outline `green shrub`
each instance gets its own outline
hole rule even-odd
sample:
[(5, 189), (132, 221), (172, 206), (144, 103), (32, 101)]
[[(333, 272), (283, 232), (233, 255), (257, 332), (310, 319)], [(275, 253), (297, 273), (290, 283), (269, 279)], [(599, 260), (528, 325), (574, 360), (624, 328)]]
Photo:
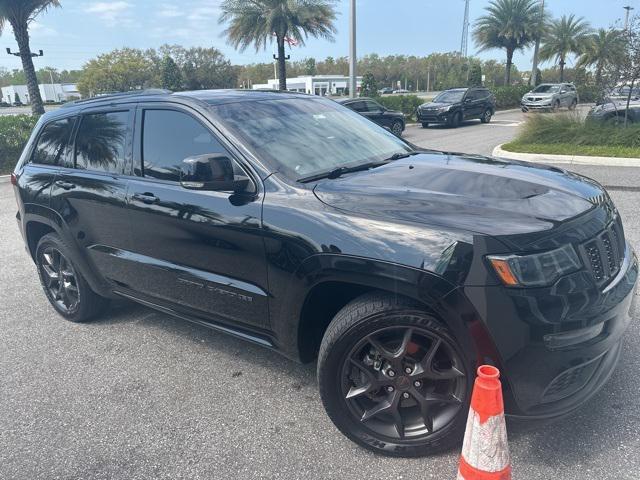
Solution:
[(640, 148), (640, 125), (632, 125), (626, 128), (621, 126), (609, 125), (584, 120), (574, 114), (564, 115), (535, 115), (530, 117), (525, 124), (516, 140), (520, 144), (569, 144), (579, 146), (603, 146), (633, 148)]
[(505, 109), (519, 107), (521, 104), (522, 97), (532, 89), (527, 85), (518, 85), (514, 86), (495, 87), (492, 91), (496, 98), (496, 105), (498, 109)]
[(376, 100), (388, 109), (400, 111), (410, 117), (414, 117), (417, 109), (422, 104), (426, 101), (415, 95), (400, 95), (398, 96), (383, 96), (376, 99)]
[(37, 121), (37, 117), (29, 115), (21, 115), (9, 116), (0, 116), (0, 174), (6, 174), (11, 172), (16, 164), (25, 145)]

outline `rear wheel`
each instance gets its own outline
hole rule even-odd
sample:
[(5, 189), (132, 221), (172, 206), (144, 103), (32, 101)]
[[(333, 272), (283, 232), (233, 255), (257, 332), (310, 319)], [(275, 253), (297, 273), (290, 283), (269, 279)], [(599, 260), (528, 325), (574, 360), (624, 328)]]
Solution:
[(459, 443), (464, 433), (470, 388), (469, 370), (457, 342), (443, 325), (413, 302), (387, 294), (367, 294), (353, 301), (339, 312), (329, 326), (322, 342), (318, 364), (318, 374), (321, 398), (328, 414), (337, 427), (349, 438), (363, 447), (386, 455), (412, 457), (430, 454), (445, 450)]
[(36, 249), (36, 263), (41, 283), (48, 300), (58, 313), (66, 319), (73, 322), (83, 322), (89, 320), (104, 310), (108, 304), (108, 300), (93, 292), (72, 261), (68, 248), (57, 234), (50, 233), (41, 238)]
[(491, 109), (486, 109), (482, 116), (480, 118), (481, 122), (487, 124), (488, 122), (489, 124), (492, 118), (493, 114), (493, 113)]
[(422, 122), (421, 124), (423, 128), (429, 128), (429, 123), (427, 122)]
[(574, 99), (569, 107), (569, 110), (573, 111), (574, 110), (577, 108), (577, 103), (578, 105), (577, 99)]

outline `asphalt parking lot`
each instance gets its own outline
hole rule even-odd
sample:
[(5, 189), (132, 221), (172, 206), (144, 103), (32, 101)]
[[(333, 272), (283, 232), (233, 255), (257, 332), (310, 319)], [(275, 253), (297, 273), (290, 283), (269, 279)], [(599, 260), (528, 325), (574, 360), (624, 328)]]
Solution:
[[(261, 348), (126, 302), (115, 304), (109, 314), (90, 324), (69, 324), (56, 315), (42, 295), (34, 266), (26, 254), (15, 221), (15, 203), (9, 183), (0, 183), (0, 228), (1, 276), (4, 286), (0, 291), (0, 479), (258, 479), (454, 479), (459, 452), (453, 451), (434, 457), (408, 460), (380, 457), (358, 448), (339, 433), (325, 414), (315, 384), (315, 365), (300, 366)], [(514, 475), (518, 479), (637, 479), (640, 462), (640, 312), (638, 307), (624, 345), (621, 363), (606, 388), (571, 417), (553, 422), (524, 424), (508, 422)], [(497, 115), (494, 125), (466, 126), (456, 130), (408, 128), (407, 139), (434, 148), (484, 153), (516, 131), (510, 114)], [(611, 194), (623, 216), (628, 240), (640, 250), (639, 172), (632, 168), (590, 167), (588, 173), (612, 187)]]

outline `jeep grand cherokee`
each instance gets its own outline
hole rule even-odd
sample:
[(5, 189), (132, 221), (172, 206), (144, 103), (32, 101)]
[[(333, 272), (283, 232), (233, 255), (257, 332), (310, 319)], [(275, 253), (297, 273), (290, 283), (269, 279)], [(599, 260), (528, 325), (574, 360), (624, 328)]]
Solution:
[(50, 304), (65, 319), (81, 323), (105, 311), (109, 299), (122, 297), (276, 350), (300, 362), (317, 359), (320, 396), (332, 421), (350, 439), (375, 451), (398, 456), (424, 455), (461, 441), (476, 365), (487, 362), (502, 369), (507, 413), (519, 417), (553, 417), (572, 411), (602, 388), (618, 361), (638, 274), (638, 261), (625, 239), (621, 217), (605, 190), (592, 180), (559, 169), (491, 158), (418, 149), (334, 101), (300, 94), (250, 91), (207, 91), (173, 94), (160, 90), (83, 100), (42, 116), (12, 175), (18, 207), (17, 221)]

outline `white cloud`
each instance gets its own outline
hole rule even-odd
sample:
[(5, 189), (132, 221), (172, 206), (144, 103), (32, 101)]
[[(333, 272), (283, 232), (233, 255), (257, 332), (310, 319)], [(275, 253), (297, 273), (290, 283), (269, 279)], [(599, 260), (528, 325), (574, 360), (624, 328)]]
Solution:
[(163, 18), (176, 18), (184, 16), (185, 12), (181, 9), (174, 5), (170, 4), (162, 4), (157, 12), (157, 16)]
[(58, 31), (51, 27), (42, 24), (36, 21), (32, 21), (29, 27), (30, 33), (37, 37), (39, 36), (43, 37), (48, 36), (57, 36), (59, 35)]
[(114, 2), (97, 2), (90, 5), (85, 8), (85, 12), (96, 15), (101, 19), (109, 26), (113, 26), (133, 23), (130, 14), (131, 4), (125, 1), (116, 1)]

